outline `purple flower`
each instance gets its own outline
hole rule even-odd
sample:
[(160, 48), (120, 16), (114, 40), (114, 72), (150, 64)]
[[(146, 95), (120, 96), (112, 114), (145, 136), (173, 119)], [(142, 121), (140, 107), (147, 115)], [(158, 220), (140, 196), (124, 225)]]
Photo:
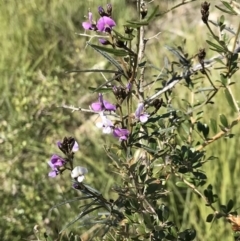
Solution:
[(75, 140), (72, 150), (72, 152), (77, 152), (79, 150), (79, 146), (77, 142)]
[(111, 111), (116, 111), (116, 106), (112, 104), (105, 100), (103, 100), (103, 98), (102, 94), (99, 94), (99, 101), (97, 102), (92, 103), (91, 106), (92, 110), (96, 111), (97, 112), (106, 111), (104, 110)]
[(93, 24), (92, 17), (92, 13), (90, 12), (88, 13), (89, 19), (89, 21), (87, 22), (83, 22), (82, 25), (85, 30), (97, 30), (96, 24)]
[(120, 128), (116, 127), (118, 128), (114, 128), (113, 133), (114, 136), (120, 139), (118, 140), (120, 141), (127, 140), (128, 137), (130, 133), (129, 130)]
[(144, 108), (144, 104), (143, 103), (139, 103), (137, 108), (135, 112), (135, 118), (139, 120), (141, 120), (139, 121), (143, 123), (147, 122), (150, 115), (146, 113), (143, 113)]
[[(72, 148), (72, 152), (77, 152), (79, 150), (79, 146), (77, 142), (78, 141), (75, 141), (73, 147)], [(57, 145), (60, 150), (62, 150), (62, 144), (64, 144), (60, 141), (57, 141)]]
[(104, 16), (102, 17), (98, 20), (96, 27), (97, 26), (98, 31), (103, 32), (111, 32), (112, 27), (116, 26), (116, 24), (113, 19), (109, 18), (111, 17)]
[(52, 170), (53, 171), (49, 172), (48, 176), (51, 177), (56, 177), (59, 173), (59, 168), (65, 165), (66, 161), (61, 157), (55, 154), (51, 157), (51, 158), (49, 162), (48, 163)]
[(100, 38), (99, 41), (102, 45), (111, 45), (110, 41), (109, 41), (106, 39)]
[(104, 134), (108, 134), (112, 133), (113, 128), (113, 124), (111, 120), (107, 119), (107, 117), (102, 113), (104, 112), (100, 112), (100, 115), (102, 122), (95, 123), (97, 124), (95, 125), (99, 128), (102, 128), (102, 130)]

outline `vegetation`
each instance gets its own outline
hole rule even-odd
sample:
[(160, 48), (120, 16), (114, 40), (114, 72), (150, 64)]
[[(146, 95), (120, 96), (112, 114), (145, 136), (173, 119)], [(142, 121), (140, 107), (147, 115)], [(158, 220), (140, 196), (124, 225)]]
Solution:
[[(99, 97), (93, 90), (105, 82), (104, 76), (97, 73), (72, 72), (81, 69), (113, 69), (109, 62), (86, 43), (90, 39), (77, 33), (84, 33), (82, 25), (89, 8), (97, 15), (97, 7), (106, 2), (92, 1), (60, 1), (23, 0), (17, 2), (7, 1), (0, 3), (0, 51), (1, 95), (0, 134), (1, 162), (0, 173), (2, 200), (1, 204), (0, 235), (3, 241), (34, 240), (75, 240), (88, 240), (95, 233), (94, 229), (76, 223), (59, 233), (79, 212), (79, 206), (86, 204), (88, 200), (69, 203), (67, 200), (82, 196), (81, 192), (73, 190), (70, 176), (65, 173), (53, 179), (48, 178), (49, 167), (47, 163), (54, 152), (60, 155), (56, 142), (66, 136), (73, 136), (79, 144), (81, 150), (75, 154), (75, 164), (88, 168), (86, 183), (101, 193), (106, 200), (117, 200), (127, 173), (127, 167), (120, 176), (114, 172), (122, 173), (113, 164), (113, 152), (123, 158), (123, 149), (110, 144), (117, 143), (116, 139), (102, 134), (95, 126), (97, 116), (87, 112), (73, 111), (62, 106), (72, 106), (86, 108)], [(239, 188), (238, 182), (240, 170), (238, 141), (240, 132), (238, 92), (240, 90), (237, 71), (239, 62), (237, 54), (232, 54), (238, 46), (239, 21), (236, 8), (231, 9), (223, 2), (211, 1), (209, 19), (218, 22), (218, 27), (208, 21), (209, 26), (203, 23), (200, 10), (202, 1), (161, 1), (159, 11), (146, 28), (146, 37), (150, 38), (141, 67), (145, 69), (145, 79), (150, 81), (155, 80), (155, 85), (146, 89), (145, 98), (149, 97), (164, 87), (170, 76), (175, 76), (170, 67), (174, 61), (174, 71), (178, 74), (183, 73), (184, 65), (181, 58), (190, 59), (189, 66), (201, 66), (201, 53), (198, 49), (206, 49), (206, 55), (202, 59), (209, 59), (220, 54), (227, 56), (224, 60), (220, 59), (211, 67), (206, 64), (206, 71), (180, 81), (161, 96), (163, 103), (159, 111), (146, 125), (134, 126), (136, 134), (141, 128), (145, 130), (167, 129), (174, 126), (175, 130), (149, 144), (148, 139), (144, 141), (151, 150), (141, 147), (134, 157), (143, 153), (152, 158), (159, 158), (159, 168), (153, 170), (170, 194), (159, 198), (159, 210), (169, 211), (168, 219), (174, 223), (178, 234), (187, 230), (196, 230), (196, 240), (235, 240), (229, 219), (230, 211), (237, 211), (240, 204), (238, 192)], [(138, 17), (135, 5), (131, 2), (113, 1), (113, 16), (117, 24), (115, 31), (123, 33), (123, 24)], [(191, 153), (194, 157), (196, 153), (200, 155), (196, 161), (204, 163), (193, 184), (179, 169), (180, 157), (184, 158)], [(158, 140), (166, 150), (162, 153), (152, 153)], [(160, 169), (169, 158), (175, 161), (174, 171), (168, 166)], [(148, 5), (148, 17), (156, 8), (157, 2)], [(163, 115), (176, 110), (176, 116), (171, 116), (161, 121)], [(219, 196), (215, 203), (208, 202), (212, 198), (211, 191)], [(65, 205), (52, 209), (57, 204), (65, 201)], [(223, 29), (226, 27), (235, 32), (235, 35)], [(115, 229), (115, 235), (121, 233), (122, 229)], [(135, 222), (140, 223), (142, 217), (138, 216)], [(142, 167), (138, 165), (138, 172), (139, 178)], [(90, 42), (98, 45), (95, 37)], [(134, 152), (138, 144), (133, 143)], [(137, 45), (134, 38), (132, 46)], [(135, 232), (140, 232), (138, 225)], [(168, 145), (162, 143), (169, 140)], [(225, 65), (227, 69), (220, 69)], [(112, 240), (108, 235), (107, 240)], [(141, 230), (143, 237), (145, 233)]]

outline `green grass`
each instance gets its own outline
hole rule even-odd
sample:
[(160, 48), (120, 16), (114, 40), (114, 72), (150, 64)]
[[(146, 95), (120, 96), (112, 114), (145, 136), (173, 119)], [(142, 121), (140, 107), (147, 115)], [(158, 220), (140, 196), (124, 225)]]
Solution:
[[(89, 8), (94, 9), (101, 3), (93, 1), (80, 1), (74, 0), (70, 2), (61, 0), (44, 1), (38, 0), (31, 1), (23, 0), (18, 2), (11, 0), (0, 3), (0, 90), (2, 94), (0, 98), (1, 111), (0, 116), (0, 146), (1, 154), (0, 159), (1, 203), (0, 236), (3, 241), (16, 241), (25, 239), (34, 240), (33, 227), (37, 225), (51, 233), (62, 228), (66, 222), (76, 215), (78, 204), (69, 205), (50, 214), (48, 212), (53, 205), (63, 200), (70, 199), (78, 194), (71, 188), (71, 182), (67, 175), (52, 181), (47, 178), (48, 169), (47, 162), (52, 154), (57, 152), (55, 142), (65, 136), (72, 135), (79, 141), (81, 150), (76, 157), (76, 163), (89, 167), (89, 174), (86, 179), (93, 186), (104, 194), (107, 198), (114, 197), (111, 187), (115, 184), (116, 175), (109, 171), (109, 161), (101, 145), (111, 142), (94, 128), (95, 118), (85, 114), (57, 108), (57, 105), (66, 104), (86, 107), (97, 98), (97, 94), (92, 94), (88, 89), (89, 85), (95, 86), (105, 80), (100, 75), (94, 74), (66, 74), (65, 70), (90, 68), (97, 63), (106, 66), (106, 61), (89, 48), (85, 48), (87, 39), (74, 34), (83, 32), (81, 24)], [(183, 7), (178, 11), (169, 14), (165, 19), (161, 18), (147, 33), (147, 37), (161, 31), (158, 40), (153, 39), (149, 43), (149, 51), (146, 55), (152, 63), (161, 68), (164, 56), (174, 59), (164, 47), (165, 43), (172, 46), (180, 44), (182, 40), (186, 39), (186, 50), (192, 55), (196, 54), (200, 47), (208, 47), (204, 40), (208, 38), (208, 32), (196, 17), (199, 10), (192, 7), (200, 5), (199, 0), (197, 3)], [(236, 207), (240, 207), (238, 182), (240, 170), (239, 158), (240, 154), (238, 139), (240, 129), (238, 125), (234, 130), (236, 137), (231, 139), (222, 139), (206, 148), (208, 156), (213, 155), (218, 156), (220, 160), (215, 160), (210, 164), (206, 165), (205, 172), (209, 178), (207, 183), (212, 183), (215, 191), (219, 194), (219, 199), (224, 205), (230, 197), (236, 202)], [(183, 193), (172, 184), (171, 188), (176, 195), (169, 200), (174, 220), (183, 228), (196, 227), (198, 234), (198, 240), (232, 240), (230, 224), (222, 220), (212, 224), (207, 224), (205, 220), (210, 211), (199, 198), (194, 195), (189, 190)], [(207, 122), (210, 117), (217, 116), (223, 113), (232, 121), (236, 116), (226, 106), (226, 100), (223, 93), (219, 93), (214, 101), (219, 103), (217, 110), (210, 106), (204, 108)], [(130, 15), (125, 10), (123, 0), (111, 2), (116, 9), (113, 15), (123, 23)], [(175, 99), (187, 98), (191, 99), (190, 91), (181, 84), (174, 88)], [(238, 82), (232, 88), (237, 97), (240, 90), (237, 72), (234, 81)], [(213, 71), (213, 80), (218, 78), (217, 71)], [(149, 78), (156, 73), (150, 69), (148, 73)], [(184, 102), (175, 105), (184, 107)], [(118, 31), (123, 30), (118, 25)], [(195, 101), (201, 97), (195, 96)], [(212, 56), (209, 50), (208, 57)], [(127, 11), (132, 11), (130, 7)]]

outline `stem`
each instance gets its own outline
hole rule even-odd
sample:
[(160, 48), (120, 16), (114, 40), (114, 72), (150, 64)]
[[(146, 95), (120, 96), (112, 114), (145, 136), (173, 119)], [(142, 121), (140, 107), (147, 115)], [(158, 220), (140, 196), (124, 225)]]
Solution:
[(190, 188), (203, 199), (206, 204), (208, 204), (208, 205), (215, 213), (216, 214), (220, 213), (211, 205), (213, 204), (210, 204), (205, 196), (197, 189), (195, 185), (192, 184), (185, 179), (184, 178), (182, 174), (176, 173), (174, 171), (174, 175), (178, 177)]
[[(210, 139), (206, 141), (202, 144), (196, 148), (196, 151), (200, 151), (201, 150), (210, 144), (214, 142), (222, 137), (226, 134), (226, 131), (222, 131), (218, 133)], [(240, 116), (232, 122), (228, 129), (229, 132), (235, 125), (236, 125), (240, 122)]]

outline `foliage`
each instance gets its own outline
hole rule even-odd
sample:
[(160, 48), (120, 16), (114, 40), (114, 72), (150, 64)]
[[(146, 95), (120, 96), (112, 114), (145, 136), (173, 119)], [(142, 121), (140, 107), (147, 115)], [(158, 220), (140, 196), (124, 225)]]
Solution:
[[(16, 27), (14, 44), (8, 49), (8, 56), (2, 62), (2, 72), (6, 77), (1, 87), (3, 91), (1, 123), (1, 146), (4, 162), (1, 177), (3, 183), (2, 190), (4, 194), (1, 228), (3, 240), (32, 239), (33, 227), (37, 237), (41, 240), (81, 240), (99, 239), (112, 240), (217, 240), (220, 234), (226, 240), (233, 239), (229, 231), (224, 234), (216, 231), (220, 225), (226, 227), (224, 219), (232, 224), (235, 240), (238, 240), (239, 220), (237, 214), (236, 176), (240, 166), (234, 159), (238, 155), (237, 130), (239, 119), (239, 105), (236, 96), (239, 46), (238, 41), (240, 25), (231, 29), (227, 26), (225, 18), (230, 14), (237, 20), (238, 8), (236, 1), (231, 4), (223, 1), (215, 7), (224, 14), (215, 22), (208, 19), (214, 5), (196, 3), (196, 9), (190, 8), (192, 12), (201, 11), (203, 23), (210, 35), (202, 35), (209, 50), (197, 46), (191, 50), (188, 40), (176, 45), (164, 38), (162, 42), (168, 57), (152, 55), (154, 47), (150, 43), (160, 36), (153, 24), (158, 20), (163, 21), (174, 10), (183, 8), (193, 1), (184, 1), (174, 6), (155, 6), (154, 2), (147, 4), (138, 1), (136, 15), (124, 20), (124, 30), (118, 20), (122, 14), (113, 17), (118, 26), (103, 33), (88, 32), (80, 35), (89, 38), (85, 54), (85, 63), (81, 63), (82, 55), (76, 49), (81, 40), (77, 40), (73, 33), (79, 23), (79, 13), (87, 12), (87, 7), (77, 3), (75, 7), (61, 2), (55, 5), (54, 1), (47, 4), (27, 6), (23, 1), (17, 17), (13, 13), (15, 9), (7, 4), (3, 25), (8, 17)], [(59, 176), (52, 180), (45, 180), (46, 161), (54, 150), (53, 143), (65, 135), (67, 131), (76, 138), (65, 138), (58, 146), (64, 155), (61, 164), (56, 165), (52, 157), (53, 170)], [(46, 23), (35, 26), (32, 17), (24, 22), (24, 17), (33, 8), (36, 12), (36, 19)], [(94, 122), (101, 116), (103, 131), (113, 133), (113, 137), (101, 134), (99, 130), (94, 128)], [(81, 166), (87, 166), (88, 174), (80, 168), (77, 176), (73, 175), (80, 156)], [(73, 153), (74, 140), (80, 140), (80, 153)], [(101, 34), (109, 45), (100, 45), (96, 41)], [(72, 171), (73, 190), (68, 176), (64, 172), (68, 170)], [(109, 109), (110, 104), (105, 97), (114, 103), (117, 110)], [(61, 19), (49, 28), (50, 19)], [(110, 118), (110, 130), (106, 128), (105, 118)], [(99, 79), (99, 71), (106, 80), (103, 84)], [(47, 212), (52, 205), (51, 216), (45, 218)], [(66, 12), (72, 16), (71, 21), (65, 19)], [(66, 108), (76, 112), (71, 117)], [(114, 13), (120, 6), (112, 4)], [(8, 40), (11, 31), (2, 36)], [(206, 225), (205, 221), (212, 224), (212, 230)], [(13, 49), (18, 56), (9, 54)], [(208, 53), (214, 57), (206, 59)], [(110, 12), (103, 16), (112, 17)], [(82, 107), (72, 107), (72, 103)], [(68, 68), (68, 74), (62, 74)], [(97, 93), (101, 93), (97, 102)], [(43, 226), (49, 228), (46, 233)], [(33, 39), (36, 34), (41, 37)], [(82, 79), (87, 80), (83, 86)], [(114, 137), (119, 137), (119, 143)]]

